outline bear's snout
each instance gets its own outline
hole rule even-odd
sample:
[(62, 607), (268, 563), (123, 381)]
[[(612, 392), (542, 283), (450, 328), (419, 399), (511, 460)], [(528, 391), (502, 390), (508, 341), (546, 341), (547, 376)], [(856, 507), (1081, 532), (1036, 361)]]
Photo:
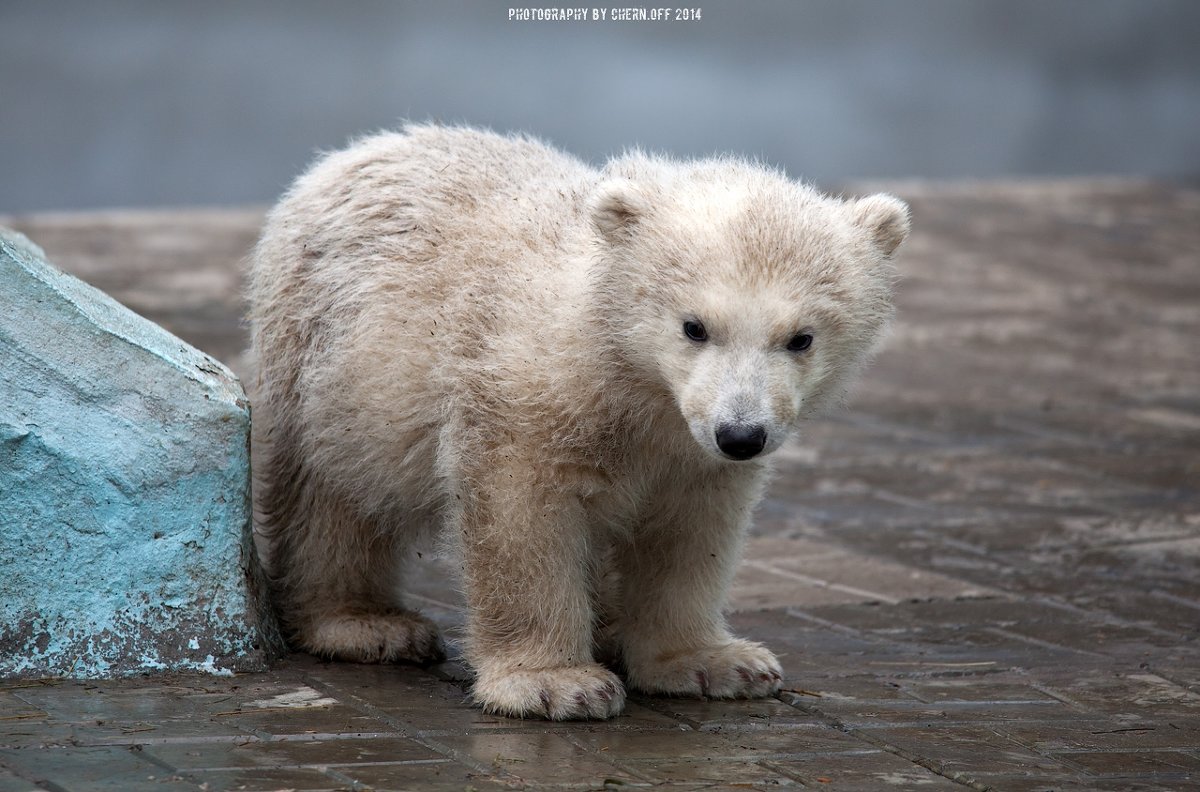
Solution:
[(761, 425), (736, 423), (737, 424), (723, 424), (716, 429), (715, 435), (718, 448), (727, 456), (736, 460), (746, 460), (758, 455), (766, 445), (767, 433)]

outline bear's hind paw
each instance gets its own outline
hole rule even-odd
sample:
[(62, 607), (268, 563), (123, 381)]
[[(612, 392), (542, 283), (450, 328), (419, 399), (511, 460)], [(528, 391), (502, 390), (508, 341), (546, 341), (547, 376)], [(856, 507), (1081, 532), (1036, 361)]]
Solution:
[(424, 665), (434, 664), (445, 660), (445, 653), (437, 626), (430, 620), (415, 611), (397, 609), (365, 610), (356, 609), (331, 613), (315, 620), (308, 626), (297, 631), (297, 647), (315, 655), (354, 662), (369, 663), (409, 662)]

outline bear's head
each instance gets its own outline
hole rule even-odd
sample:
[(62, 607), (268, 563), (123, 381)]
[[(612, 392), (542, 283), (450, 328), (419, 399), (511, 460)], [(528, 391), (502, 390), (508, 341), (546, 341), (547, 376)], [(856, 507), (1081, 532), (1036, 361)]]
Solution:
[(778, 448), (798, 422), (842, 394), (879, 339), (892, 314), (892, 254), (909, 233), (908, 206), (883, 193), (856, 200), (831, 199), (763, 167), (731, 158), (680, 163), (633, 153), (611, 163), (588, 204), (596, 245), (595, 284), (600, 325), (630, 369), (661, 384), (673, 397), (696, 442), (715, 457), (732, 460), (756, 459)]

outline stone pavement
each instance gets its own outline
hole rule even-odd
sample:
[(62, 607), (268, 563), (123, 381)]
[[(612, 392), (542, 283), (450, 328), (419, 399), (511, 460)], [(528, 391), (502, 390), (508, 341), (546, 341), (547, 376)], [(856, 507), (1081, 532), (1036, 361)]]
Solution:
[[(726, 788), (1086, 790), (1200, 790), (1200, 245), (1200, 192), (1133, 182), (890, 186), (912, 202), (916, 229), (901, 258), (900, 316), (890, 341), (847, 409), (815, 423), (781, 454), (778, 478), (759, 516), (731, 605), (731, 622), (783, 654), (787, 689), (774, 700), (730, 703), (634, 696), (627, 714), (609, 723), (548, 724), (491, 717), (469, 706), (464, 670), (453, 662), (431, 670), (326, 663), (295, 654), (266, 674), (142, 678), (103, 682), (0, 681), (0, 790), (287, 789)], [(30, 235), (55, 261), (245, 374), (236, 265), (253, 241), (260, 214), (253, 211), (49, 215), (0, 219)], [(421, 566), (411, 599), (453, 632), (462, 615), (446, 561)]]

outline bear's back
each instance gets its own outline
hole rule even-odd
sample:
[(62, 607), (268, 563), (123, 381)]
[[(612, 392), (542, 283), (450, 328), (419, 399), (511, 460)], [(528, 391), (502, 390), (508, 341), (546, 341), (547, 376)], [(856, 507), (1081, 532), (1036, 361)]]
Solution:
[[(579, 160), (526, 136), (504, 136), (483, 130), (415, 124), (399, 132), (383, 133), (362, 139), (346, 149), (326, 155), (298, 179), (269, 216), (255, 263), (255, 277), (279, 283), (302, 279), (321, 282), (314, 294), (333, 299), (357, 292), (352, 283), (367, 279), (375, 290), (387, 282), (403, 290), (417, 289), (433, 299), (447, 297), (467, 282), (484, 288), (500, 279), (547, 276), (564, 263), (563, 247), (568, 247), (582, 223), (587, 194), (598, 174)], [(321, 312), (333, 306), (310, 305)]]

